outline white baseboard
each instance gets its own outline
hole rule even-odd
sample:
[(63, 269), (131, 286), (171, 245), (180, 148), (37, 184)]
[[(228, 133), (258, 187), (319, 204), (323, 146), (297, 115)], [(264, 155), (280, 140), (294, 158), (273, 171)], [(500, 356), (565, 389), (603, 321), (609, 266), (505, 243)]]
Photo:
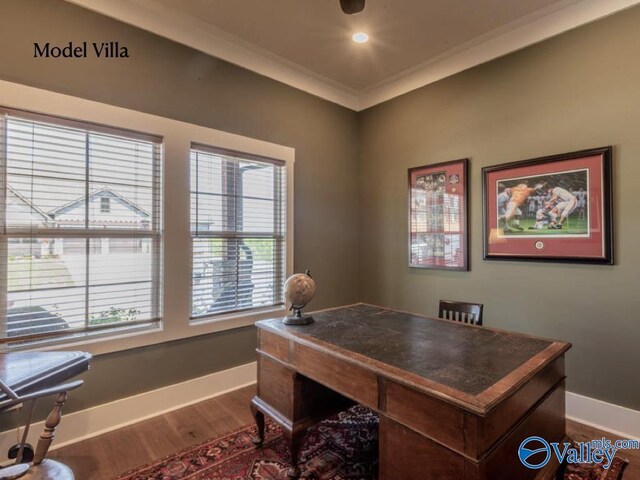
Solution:
[[(250, 363), (183, 382), (72, 413), (64, 414), (51, 449), (56, 449), (111, 431), (229, 392), (256, 382), (257, 362)], [(0, 455), (3, 459), (8, 449), (17, 442), (15, 429), (0, 432)], [(44, 428), (44, 421), (32, 424), (29, 434), (29, 441), (34, 447)]]
[(566, 399), (567, 410), (566, 415), (568, 419), (603, 430), (607, 431), (624, 438), (640, 440), (640, 411), (634, 410), (570, 392), (567, 392)]
[[(52, 446), (52, 450), (139, 422), (255, 383), (256, 379), (256, 362), (247, 364), (187, 381), (76, 412), (64, 415)], [(640, 439), (640, 412), (573, 393), (567, 391), (567, 418), (630, 439)], [(15, 430), (0, 432), (0, 453), (5, 452), (17, 442)], [(34, 446), (44, 427), (44, 422), (37, 422), (32, 425), (29, 436), (29, 442)]]

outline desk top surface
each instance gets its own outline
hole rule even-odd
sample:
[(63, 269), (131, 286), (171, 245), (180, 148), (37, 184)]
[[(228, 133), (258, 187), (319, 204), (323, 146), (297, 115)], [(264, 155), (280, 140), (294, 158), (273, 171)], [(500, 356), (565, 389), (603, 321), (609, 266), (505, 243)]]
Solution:
[(472, 403), (488, 403), (569, 349), (571, 344), (483, 327), (470, 326), (447, 320), (435, 319), (373, 306), (361, 304), (313, 313), (314, 323), (304, 326), (289, 326), (282, 324), (281, 319), (265, 320), (256, 325), (312, 345), (322, 347), (388, 373), (406, 377), (410, 381), (427, 387), (435, 385), (445, 386), (448, 392), (460, 393), (460, 399), (476, 399), (486, 391), (485, 401)]

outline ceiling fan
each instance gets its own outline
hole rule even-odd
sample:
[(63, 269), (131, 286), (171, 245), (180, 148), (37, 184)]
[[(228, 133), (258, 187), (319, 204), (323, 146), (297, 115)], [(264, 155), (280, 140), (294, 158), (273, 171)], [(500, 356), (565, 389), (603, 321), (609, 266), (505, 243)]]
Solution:
[(365, 7), (365, 0), (340, 0), (340, 4), (343, 12), (349, 15), (358, 13), (362, 11)]

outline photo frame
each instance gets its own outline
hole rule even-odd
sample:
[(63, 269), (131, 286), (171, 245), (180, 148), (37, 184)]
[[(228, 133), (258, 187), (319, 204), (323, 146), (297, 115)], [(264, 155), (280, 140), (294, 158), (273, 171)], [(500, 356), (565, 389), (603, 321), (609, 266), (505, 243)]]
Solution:
[(468, 271), (468, 158), (452, 161), (412, 168), (408, 172), (409, 194), (409, 242), (408, 255), (410, 267), (435, 269)]
[(605, 264), (613, 264), (612, 203), (612, 146), (597, 148), (502, 164), (482, 169), (483, 187), (484, 259)]

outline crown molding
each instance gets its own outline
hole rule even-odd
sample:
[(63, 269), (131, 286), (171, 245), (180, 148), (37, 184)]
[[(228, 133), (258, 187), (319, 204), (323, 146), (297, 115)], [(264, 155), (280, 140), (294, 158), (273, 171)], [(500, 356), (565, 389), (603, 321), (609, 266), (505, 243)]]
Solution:
[(219, 29), (199, 19), (166, 8), (150, 0), (66, 0), (66, 1), (143, 29), (198, 50), (353, 110), (360, 111), (465, 70), (628, 8), (640, 4), (640, 0), (568, 0), (539, 11), (480, 36), (425, 63), (420, 64), (362, 91), (357, 91), (298, 65)]
[(403, 72), (379, 84), (373, 86), (361, 92), (359, 98), (359, 111), (363, 110), (465, 70), (540, 42), (570, 30), (640, 4), (640, 0), (582, 0), (573, 3), (567, 2), (562, 9), (552, 9), (543, 15), (533, 14), (473, 40), (430, 61)]
[(169, 9), (150, 0), (66, 0), (66, 1), (161, 36), (265, 76), (356, 111), (359, 105), (359, 98), (356, 91), (234, 36), (227, 33), (197, 18)]

